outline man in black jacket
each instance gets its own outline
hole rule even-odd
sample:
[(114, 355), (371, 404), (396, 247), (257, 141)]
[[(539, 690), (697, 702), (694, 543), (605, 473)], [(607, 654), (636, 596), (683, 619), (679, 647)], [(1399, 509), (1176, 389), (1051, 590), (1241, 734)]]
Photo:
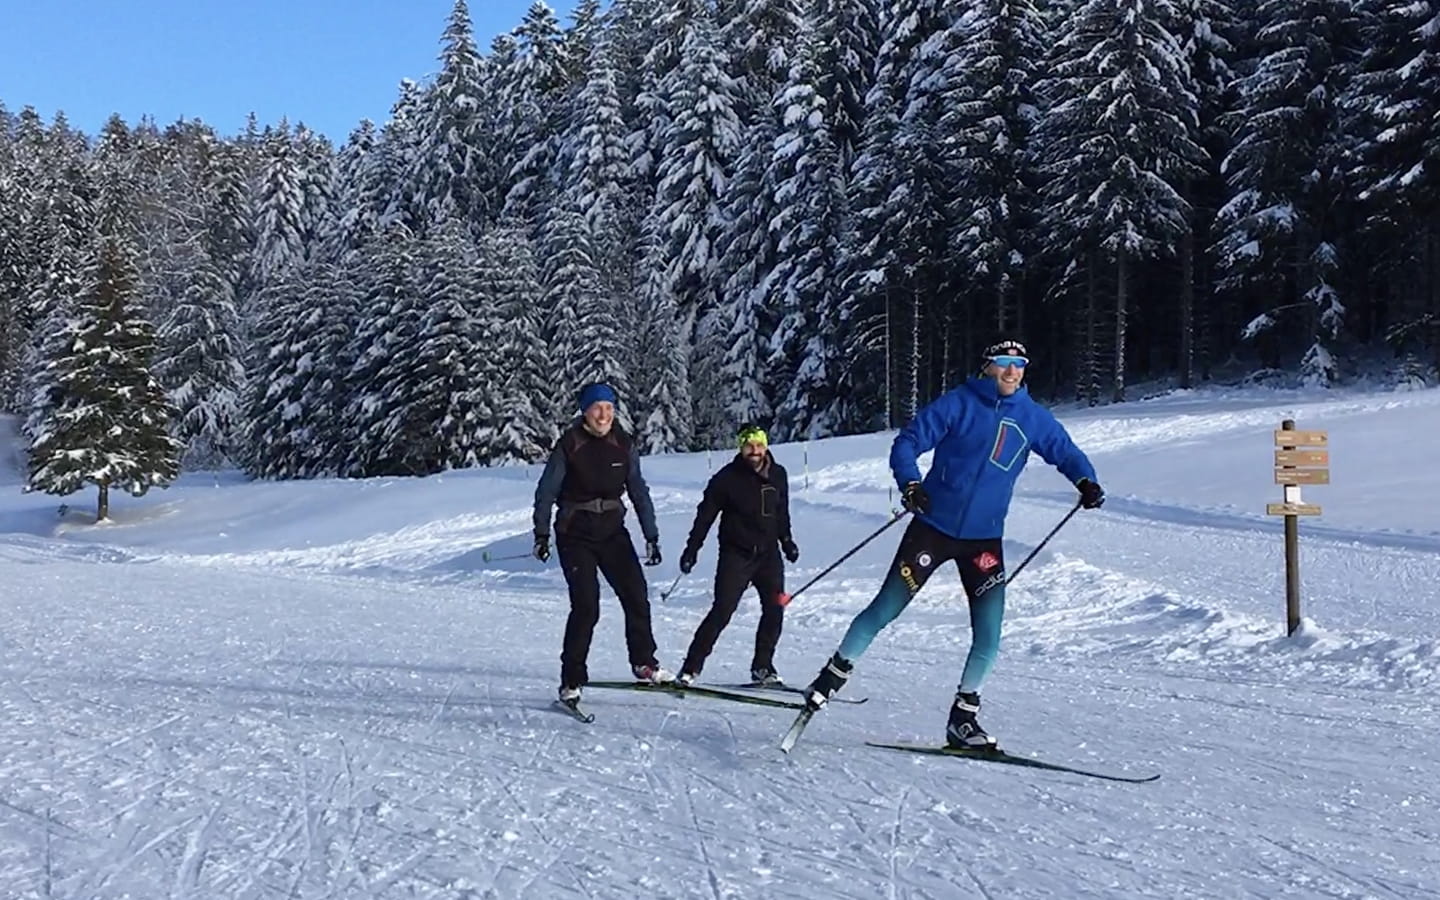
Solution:
[(607, 384), (590, 384), (582, 390), (578, 401), (582, 416), (561, 435), (548, 460), (536, 490), (534, 510), (534, 555), (543, 562), (550, 557), (550, 511), (559, 502), (555, 519), (556, 547), (569, 589), (570, 608), (561, 657), (560, 701), (575, 704), (588, 677), (587, 658), (599, 612), (599, 574), (603, 574), (617, 595), (624, 615), (627, 649), (634, 676), (641, 681), (664, 682), (674, 677), (659, 665), (651, 623), (648, 584), (624, 521), (625, 507), (620, 497), (627, 492), (634, 505), (646, 543), (646, 566), (661, 564), (657, 523), (650, 493), (641, 473), (638, 452), (628, 434), (614, 421), (617, 393)]
[(783, 612), (780, 597), (784, 590), (784, 571), (780, 557), (781, 549), (792, 564), (800, 554), (791, 534), (787, 473), (769, 451), (767, 434), (757, 426), (745, 425), (738, 432), (739, 454), (715, 474), (707, 485), (679, 565), (682, 572), (689, 573), (697, 563), (698, 553), (717, 515), (721, 517), (719, 532), (719, 556), (715, 578), (713, 605), (695, 633), (678, 680), (688, 684), (698, 677), (721, 632), (729, 623), (747, 586), (754, 585), (761, 600), (761, 615), (756, 635), (751, 677), (754, 683), (773, 685), (782, 683), (774, 668), (774, 653), (782, 630)]

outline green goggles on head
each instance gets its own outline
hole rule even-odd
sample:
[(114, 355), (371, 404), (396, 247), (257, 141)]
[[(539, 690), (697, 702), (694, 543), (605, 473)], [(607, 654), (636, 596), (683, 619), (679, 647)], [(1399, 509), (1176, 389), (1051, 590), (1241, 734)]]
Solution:
[(757, 443), (768, 447), (768, 438), (767, 434), (763, 429), (756, 427), (751, 427), (740, 431), (737, 436), (738, 447), (742, 450), (750, 443)]

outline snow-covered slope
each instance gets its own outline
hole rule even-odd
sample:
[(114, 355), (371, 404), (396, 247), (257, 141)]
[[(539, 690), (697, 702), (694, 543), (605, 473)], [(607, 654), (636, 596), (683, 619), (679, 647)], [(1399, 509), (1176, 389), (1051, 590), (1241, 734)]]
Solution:
[[(1062, 419), (1093, 458), (1110, 495), (1104, 510), (1077, 515), (1011, 586), (1003, 657), (986, 688), (983, 720), (1011, 751), (1162, 780), (1140, 786), (867, 748), (864, 739), (938, 741), (969, 638), (959, 579), (941, 574), (861, 661), (846, 693), (872, 699), (821, 713), (791, 756), (775, 749), (789, 713), (714, 700), (588, 691), (589, 727), (550, 712), (567, 599), (557, 566), (500, 557), (527, 552), (535, 467), (407, 479), (251, 485), (233, 474), (194, 477), (143, 499), (117, 498), (113, 523), (91, 525), (92, 498), (22, 495), (13, 472), (0, 514), (0, 897), (1356, 897), (1422, 897), (1440, 894), (1440, 732), (1435, 695), (1440, 679), (1440, 476), (1429, 461), (1440, 429), (1440, 392), (1329, 395), (1193, 392), (1120, 407), (1063, 412)], [(890, 517), (895, 500), (885, 463), (888, 434), (775, 448), (791, 472), (801, 561), (788, 575), (796, 587)], [(723, 454), (648, 458), (667, 560), (650, 573), (662, 659), (675, 665), (707, 606), (713, 545), (662, 606), (700, 488)], [(1271, 430), (1285, 417), (1331, 432), (1333, 485), (1305, 490), (1326, 514), (1301, 523), (1305, 628), (1286, 638), (1280, 523), (1262, 513), (1281, 493), (1270, 477)], [(794, 601), (777, 662), (792, 682), (808, 681), (873, 592), (899, 538), (897, 526)], [(1005, 550), (1013, 566), (1066, 513), (1074, 491), (1036, 459), (1016, 495)], [(713, 682), (743, 678), (758, 609), (747, 599), (706, 669)], [(607, 595), (590, 666), (597, 679), (625, 675), (619, 608)]]

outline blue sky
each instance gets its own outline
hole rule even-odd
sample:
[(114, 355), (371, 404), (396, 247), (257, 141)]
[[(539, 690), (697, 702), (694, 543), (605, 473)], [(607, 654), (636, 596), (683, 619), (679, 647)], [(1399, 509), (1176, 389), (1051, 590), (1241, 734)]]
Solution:
[[(454, 0), (130, 0), (2, 0), (0, 8), (6, 39), (0, 57), (0, 100), (13, 113), (30, 104), (48, 121), (62, 109), (73, 126), (94, 136), (113, 111), (132, 124), (148, 113), (162, 126), (182, 118), (201, 118), (225, 135), (241, 131), (248, 113), (254, 111), (263, 125), (285, 117), (303, 122), (340, 143), (365, 116), (383, 124), (402, 78), (425, 79), (437, 70), (441, 36)], [(469, 0), (477, 41), (484, 52), (494, 35), (515, 29), (532, 0)], [(568, 27), (575, 0), (548, 0), (563, 24)]]

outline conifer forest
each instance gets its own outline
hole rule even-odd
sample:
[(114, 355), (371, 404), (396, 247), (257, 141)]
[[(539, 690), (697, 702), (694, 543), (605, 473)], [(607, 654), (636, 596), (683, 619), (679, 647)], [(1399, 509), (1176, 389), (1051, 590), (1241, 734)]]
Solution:
[(0, 106), (0, 401), (23, 430), (33, 488), (64, 494), (91, 483), (140, 493), (187, 470), (237, 467), (260, 479), (410, 475), (542, 459), (588, 380), (616, 386), (622, 420), (647, 453), (729, 446), (737, 422), (761, 422), (777, 442), (886, 429), (977, 370), (984, 345), (1010, 335), (1028, 344), (1030, 389), (1043, 400), (1120, 403), (1141, 384), (1194, 387), (1223, 376), (1331, 386), (1374, 364), (1418, 383), (1435, 383), (1440, 362), (1440, 2), (1425, 0), (583, 0), (564, 22), (541, 1), (487, 48), (477, 45), (465, 0), (457, 0), (438, 34), (435, 72), (398, 83), (388, 119), (328, 137), (287, 119), (223, 135), (202, 121), (110, 121), (94, 136), (3, 95)]

